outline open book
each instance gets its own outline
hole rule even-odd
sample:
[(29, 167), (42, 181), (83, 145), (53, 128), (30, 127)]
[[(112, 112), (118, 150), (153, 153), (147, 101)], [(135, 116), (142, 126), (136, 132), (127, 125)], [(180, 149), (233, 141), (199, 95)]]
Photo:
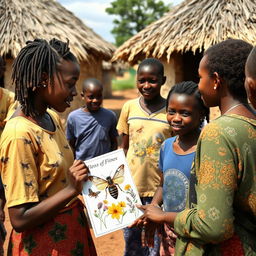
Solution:
[(125, 227), (132, 223), (137, 218), (143, 214), (134, 204), (141, 204), (141, 203), (138, 193), (132, 178), (130, 172), (124, 153), (122, 149), (118, 149), (109, 153), (85, 161), (85, 163), (88, 167), (90, 171), (89, 181), (84, 184), (83, 191), (83, 195), (91, 223), (96, 237), (101, 236)]

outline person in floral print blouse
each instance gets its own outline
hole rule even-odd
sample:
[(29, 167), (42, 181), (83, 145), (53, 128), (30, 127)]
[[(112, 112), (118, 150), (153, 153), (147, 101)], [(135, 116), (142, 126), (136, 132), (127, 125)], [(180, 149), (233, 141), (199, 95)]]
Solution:
[[(138, 98), (127, 101), (122, 108), (118, 122), (117, 129), (122, 136), (122, 147), (127, 154), (127, 159), (131, 172), (133, 178), (142, 202), (144, 204), (150, 203), (160, 181), (161, 172), (158, 168), (158, 163), (160, 148), (163, 141), (172, 136), (172, 130), (166, 119), (166, 99), (161, 96), (160, 92), (162, 86), (166, 80), (164, 73), (164, 65), (157, 59), (153, 58), (149, 58), (143, 60), (139, 65), (137, 72), (137, 87), (141, 95)], [(125, 249), (124, 256), (139, 255), (155, 256), (159, 255), (159, 247), (160, 243), (157, 234), (155, 236), (155, 248), (143, 247), (141, 243), (141, 229), (135, 228), (124, 228)]]
[(254, 111), (247, 102), (247, 97), (244, 85), (245, 76), (244, 71), (245, 61), (253, 46), (242, 40), (228, 39), (209, 48), (204, 54), (199, 66), (199, 88), (205, 105), (209, 107), (219, 106), (221, 116), (204, 127), (200, 136), (197, 146), (195, 164), (191, 171), (191, 180), (186, 210), (179, 213), (165, 213), (153, 205), (138, 206), (145, 211), (143, 216), (136, 223), (137, 225), (146, 224), (149, 219), (160, 223), (165, 222), (173, 225), (175, 231), (178, 236), (174, 255), (230, 255), (234, 256), (251, 255), (256, 255), (256, 157), (256, 117)]

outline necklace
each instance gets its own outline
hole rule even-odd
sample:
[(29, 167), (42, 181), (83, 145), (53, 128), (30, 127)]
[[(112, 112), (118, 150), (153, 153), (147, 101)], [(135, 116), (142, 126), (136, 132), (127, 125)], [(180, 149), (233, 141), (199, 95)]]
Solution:
[(229, 112), (237, 107), (241, 105), (244, 105), (244, 103), (239, 103), (231, 107), (222, 114), (223, 115)]

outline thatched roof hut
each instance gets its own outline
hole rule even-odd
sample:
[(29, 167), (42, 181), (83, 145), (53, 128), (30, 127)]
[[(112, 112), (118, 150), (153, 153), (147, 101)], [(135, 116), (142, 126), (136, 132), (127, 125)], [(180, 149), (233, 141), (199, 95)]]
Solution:
[(0, 0), (0, 55), (10, 54), (11, 56), (15, 58), (22, 47), (25, 45), (26, 41), (36, 38), (41, 38), (50, 39), (54, 37), (64, 41), (68, 38), (70, 42), (71, 51), (82, 61), (92, 61), (91, 57), (107, 60), (111, 58), (114, 49), (113, 45), (107, 42), (89, 28), (71, 12), (66, 9), (56, 1), (52, 0), (35, 0), (31, 1), (25, 0)]
[(112, 60), (122, 60), (133, 64), (147, 57), (153, 57), (161, 59), (164, 62), (168, 86), (165, 87), (164, 95), (171, 85), (182, 80), (191, 80), (198, 81), (197, 74), (198, 64), (205, 49), (214, 44), (229, 38), (233, 38), (242, 39), (250, 43), (255, 44), (256, 40), (256, 7), (255, 0), (187, 0), (173, 8), (159, 20), (151, 24), (127, 41), (120, 47), (116, 51)]
[[(66, 9), (55, 0), (0, 0), (0, 55), (5, 56), (6, 60), (5, 87), (13, 89), (11, 85), (10, 75), (11, 71), (11, 65), (21, 48), (25, 45), (26, 41), (38, 38), (43, 38), (48, 40), (54, 37), (64, 41), (68, 38), (71, 50), (76, 55), (80, 62), (81, 68), (81, 74), (78, 83), (78, 87), (80, 92), (80, 86), (84, 79), (91, 77), (95, 77), (102, 80), (102, 61), (111, 59), (115, 48), (114, 46), (103, 39), (87, 26), (71, 12)], [(73, 108), (77, 107), (80, 103), (79, 100), (74, 104)]]

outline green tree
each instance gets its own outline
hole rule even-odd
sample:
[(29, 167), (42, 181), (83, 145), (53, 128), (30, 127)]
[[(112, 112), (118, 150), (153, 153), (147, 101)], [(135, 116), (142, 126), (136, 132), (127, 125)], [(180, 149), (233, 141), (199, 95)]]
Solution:
[(164, 13), (168, 11), (170, 6), (165, 6), (162, 1), (152, 0), (116, 0), (110, 3), (112, 7), (106, 8), (106, 12), (111, 15), (116, 15), (116, 17), (113, 22), (114, 22), (114, 27), (111, 32), (114, 36), (116, 41), (116, 45), (119, 46), (135, 34), (142, 30), (144, 28), (151, 23), (156, 20), (163, 16)]

